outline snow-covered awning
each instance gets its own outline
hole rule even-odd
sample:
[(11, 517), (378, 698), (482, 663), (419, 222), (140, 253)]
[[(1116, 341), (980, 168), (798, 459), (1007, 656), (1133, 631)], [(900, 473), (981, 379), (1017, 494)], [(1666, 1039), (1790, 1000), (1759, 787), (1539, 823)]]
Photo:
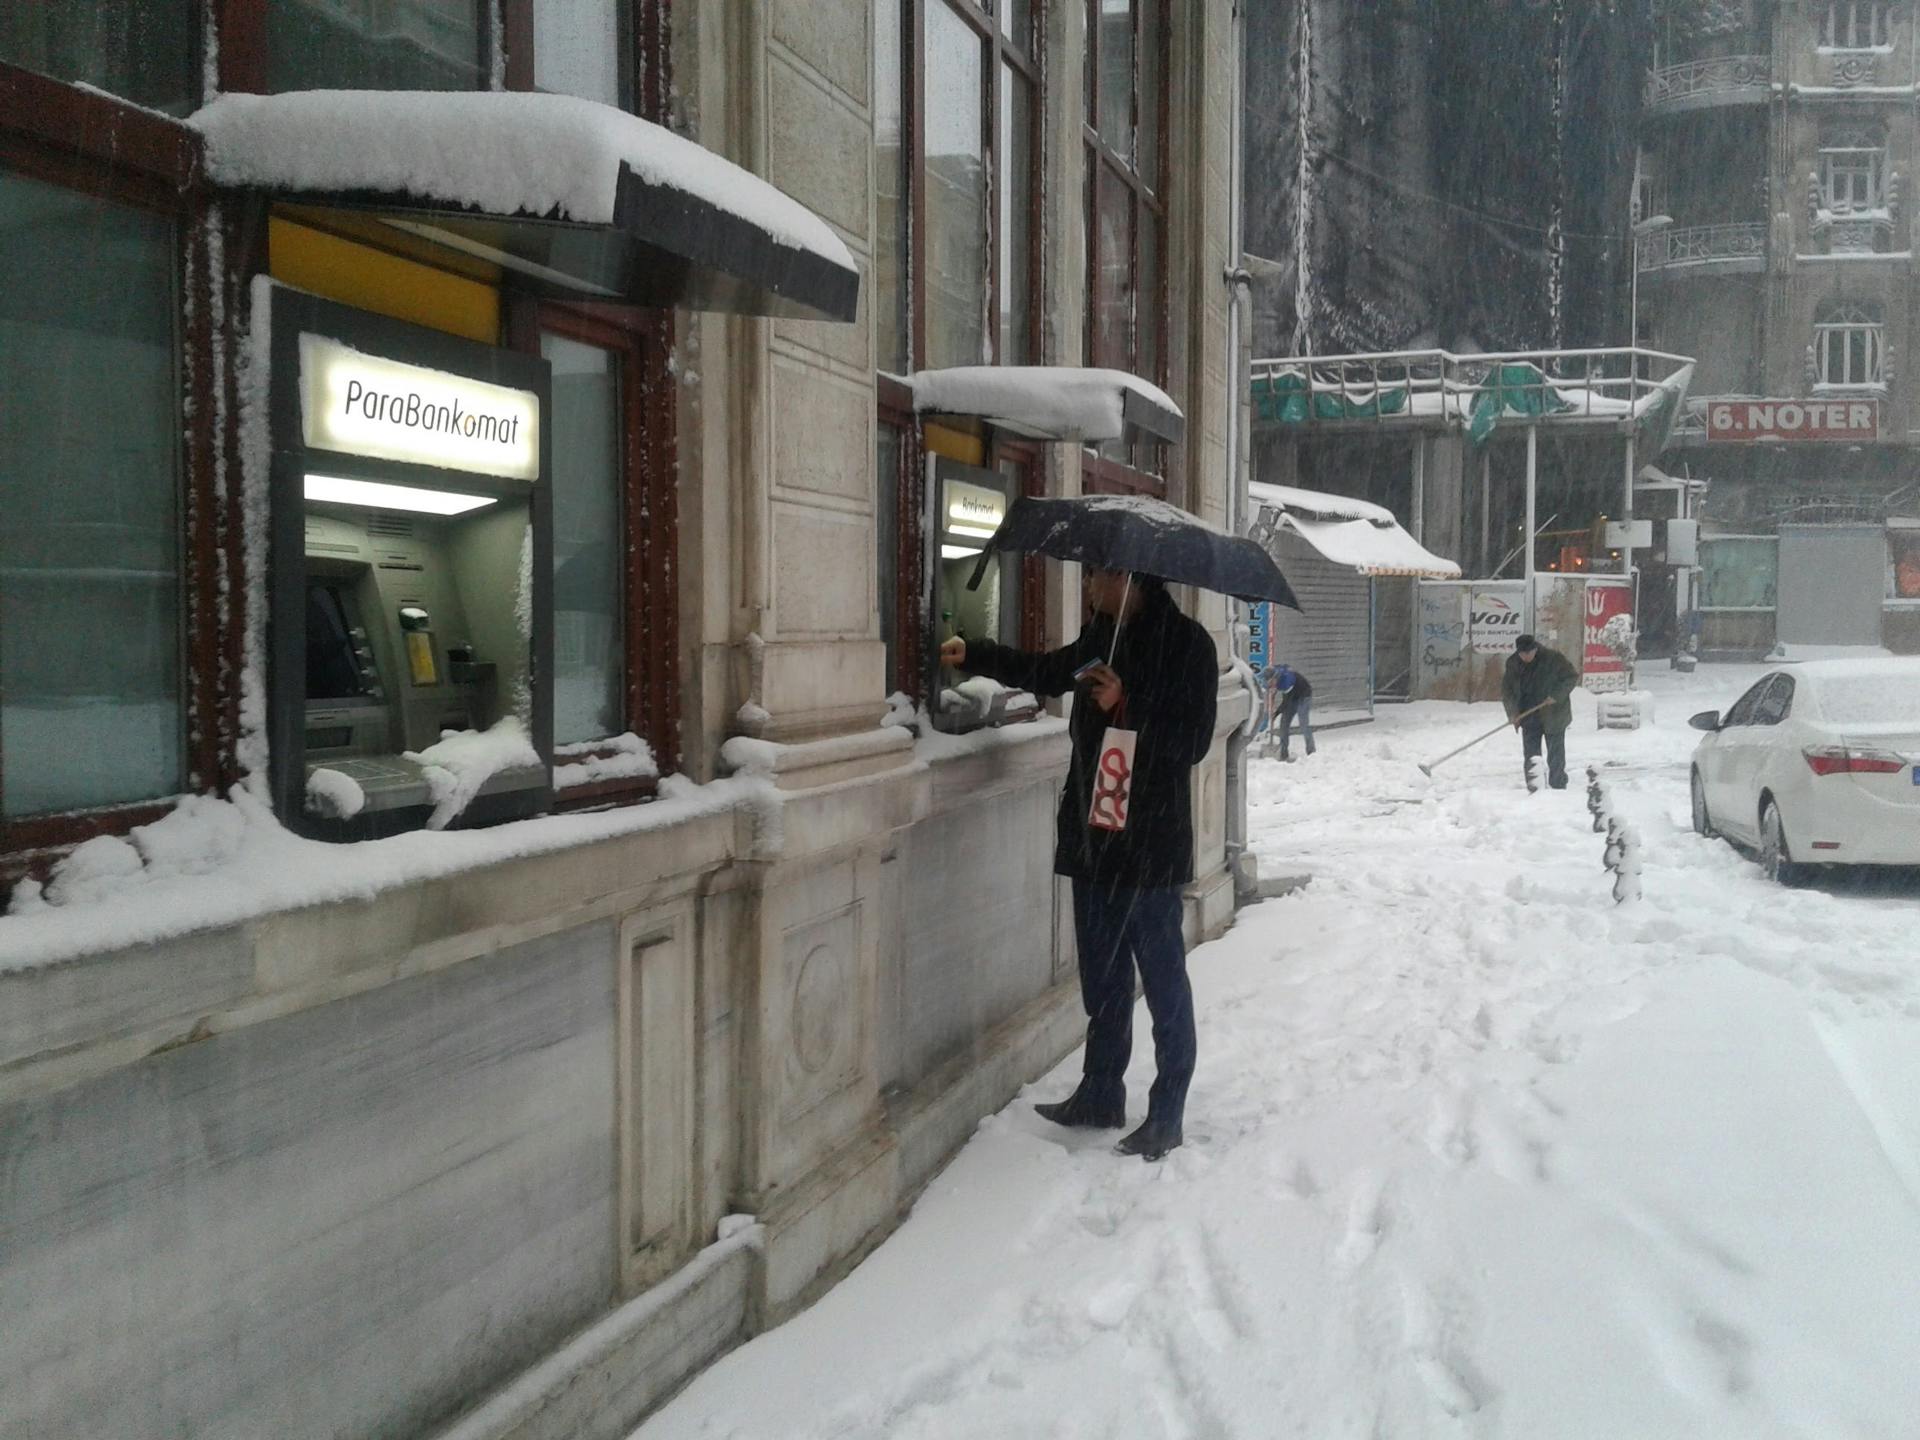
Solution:
[(1326, 559), (1367, 576), (1460, 579), (1461, 567), (1428, 551), (1397, 523), (1390, 511), (1373, 503), (1291, 487), (1256, 483), (1250, 486), (1251, 498), (1264, 511), (1255, 534), (1293, 530)]
[(1170, 443), (1180, 443), (1184, 434), (1184, 414), (1164, 390), (1120, 370), (1061, 366), (966, 366), (914, 373), (910, 380), (917, 412), (978, 417), (1008, 433), (1040, 440), (1102, 442), (1124, 438), (1130, 429)]
[(306, 91), (272, 96), (224, 94), (190, 118), (205, 137), (208, 176), (218, 185), (266, 190), (298, 205), (296, 212), (360, 235), (372, 229), (405, 249), (426, 245), (514, 272), (547, 293), (646, 305), (852, 321), (857, 311), (859, 271), (846, 246), (824, 220), (762, 179), (683, 137), (607, 105), (566, 96), (511, 92)]

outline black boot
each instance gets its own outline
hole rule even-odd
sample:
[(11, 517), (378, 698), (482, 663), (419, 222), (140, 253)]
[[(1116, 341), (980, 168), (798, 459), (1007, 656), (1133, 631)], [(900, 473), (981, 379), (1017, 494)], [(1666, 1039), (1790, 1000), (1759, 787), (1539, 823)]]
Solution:
[(1043, 1119), (1062, 1126), (1074, 1128), (1119, 1128), (1125, 1125), (1125, 1107), (1124, 1092), (1112, 1097), (1103, 1096), (1083, 1082), (1070, 1097), (1063, 1101), (1037, 1104), (1034, 1109)]
[(1116, 1144), (1115, 1153), (1123, 1156), (1137, 1155), (1149, 1163), (1161, 1160), (1173, 1149), (1178, 1147), (1183, 1143), (1182, 1127), (1177, 1123), (1167, 1123), (1150, 1118)]

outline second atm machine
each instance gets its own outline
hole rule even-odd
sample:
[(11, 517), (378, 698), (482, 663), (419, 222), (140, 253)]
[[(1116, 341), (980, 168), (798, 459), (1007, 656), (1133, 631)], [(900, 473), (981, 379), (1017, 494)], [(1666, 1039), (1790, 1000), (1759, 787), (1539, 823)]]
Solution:
[(550, 803), (551, 728), (548, 368), (543, 360), (430, 331), (286, 290), (275, 290), (273, 313), (270, 727), (275, 805), (289, 827), (318, 838), (358, 839), (428, 826), (488, 823), (538, 813)]

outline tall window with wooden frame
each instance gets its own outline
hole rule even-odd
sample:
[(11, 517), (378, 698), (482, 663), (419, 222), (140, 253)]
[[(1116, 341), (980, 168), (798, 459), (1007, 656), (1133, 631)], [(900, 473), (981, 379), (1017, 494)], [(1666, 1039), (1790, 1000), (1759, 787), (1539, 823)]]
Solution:
[[(1088, 0), (1083, 137), (1087, 283), (1084, 346), (1086, 364), (1126, 371), (1158, 385), (1164, 383), (1166, 354), (1166, 218), (1168, 23), (1166, 0)], [(1089, 489), (1165, 493), (1166, 447), (1152, 441), (1116, 442), (1086, 450), (1082, 483)]]
[(673, 576), (675, 493), (672, 481), (671, 388), (666, 375), (666, 318), (646, 312), (597, 314), (555, 303), (537, 307), (537, 350), (552, 366), (554, 683), (555, 791), (561, 806), (651, 795), (659, 773), (676, 762), (678, 746), (677, 628)]
[[(181, 125), (135, 106), (0, 62), (0, 264), (9, 280), (0, 290), (0, 658), (0, 874), (17, 873), (38, 856), (161, 817), (175, 795), (225, 779), (235, 715), (222, 686), (223, 634), (232, 632), (221, 584), (232, 577), (210, 527), (189, 528), (186, 517), (210, 514), (214, 501), (214, 437), (188, 431), (186, 415), (213, 403), (205, 207), (191, 189), (199, 167), (199, 139)], [(48, 46), (26, 57), (57, 72), (82, 73), (138, 89), (136, 67), (104, 74), (98, 54), (75, 71)], [(19, 28), (6, 31), (8, 54), (21, 54)]]
[[(670, 371), (672, 316), (633, 307), (522, 302), (513, 310), (514, 344), (540, 353), (552, 366), (555, 795), (560, 809), (644, 798), (679, 760), (680, 722), (674, 388)], [(536, 89), (599, 101), (665, 124), (669, 83), (664, 0), (501, 0), (508, 87)]]
[[(1043, 0), (875, 0), (874, 79), (877, 234), (873, 303), (877, 379), (876, 460), (881, 622), (895, 688), (924, 699), (929, 622), (926, 600), (929, 504), (923, 428), (913, 416), (911, 391), (899, 379), (917, 370), (988, 364), (1034, 364), (1038, 359), (1039, 268), (1038, 217)], [(969, 464), (995, 468), (984, 435), (957, 437)], [(1016, 484), (1025, 487), (1039, 468), (1022, 458)]]

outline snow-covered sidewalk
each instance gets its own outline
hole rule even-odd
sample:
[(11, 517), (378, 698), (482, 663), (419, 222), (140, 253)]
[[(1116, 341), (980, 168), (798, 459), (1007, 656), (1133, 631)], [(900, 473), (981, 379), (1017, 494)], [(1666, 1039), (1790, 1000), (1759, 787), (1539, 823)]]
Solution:
[[(1514, 740), (1498, 737), (1426, 778), (1415, 767), (1498, 720), (1494, 707), (1407, 706), (1369, 727), (1325, 733), (1313, 762), (1255, 766), (1253, 835), (1271, 867), (1312, 869), (1310, 889), (1245, 912), (1229, 936), (1193, 954), (1201, 1049), (1184, 1148), (1156, 1167), (1111, 1155), (1112, 1133), (1063, 1133), (1036, 1119), (1031, 1102), (1065, 1092), (1078, 1058), (987, 1122), (894, 1237), (815, 1308), (724, 1360), (639, 1431), (639, 1437), (1309, 1437), (1320, 1440), (1469, 1436), (1619, 1440), (1920, 1435), (1920, 896), (1849, 886), (1781, 891), (1722, 843), (1697, 840), (1687, 829), (1685, 714), (1729, 701), (1756, 671), (1707, 670), (1687, 679), (1658, 674), (1659, 723), (1643, 732), (1596, 732), (1584, 698), (1568, 745), (1574, 789), (1528, 797)], [(1597, 761), (1645, 845), (1644, 900), (1616, 909), (1583, 801), (1584, 766)], [(1137, 1022), (1132, 1108), (1140, 1113), (1151, 1071), (1144, 1011)]]

